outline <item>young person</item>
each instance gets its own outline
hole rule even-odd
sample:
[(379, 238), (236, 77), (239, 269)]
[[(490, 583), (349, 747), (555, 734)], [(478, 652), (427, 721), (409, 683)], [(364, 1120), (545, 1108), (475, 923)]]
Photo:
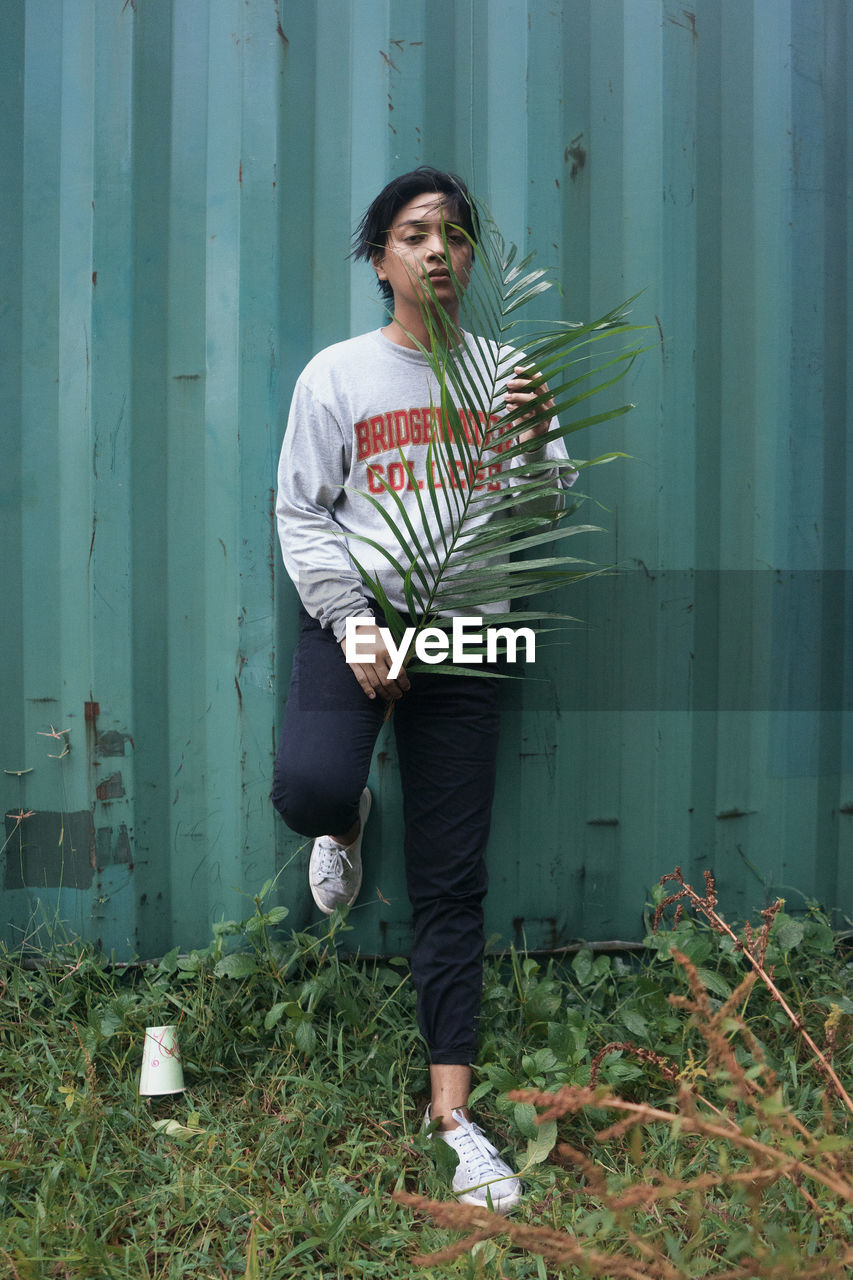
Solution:
[[(301, 628), (275, 768), (273, 801), (291, 829), (315, 838), (308, 873), (313, 898), (323, 913), (354, 902), (361, 884), (361, 846), (372, 799), (366, 785), (374, 745), (391, 701), (403, 792), (406, 876), (415, 925), (411, 965), (418, 1001), (418, 1023), (429, 1053), (431, 1097), (425, 1120), (460, 1156), (452, 1187), (461, 1200), (509, 1212), (522, 1196), (519, 1180), (471, 1118), (467, 1107), (482, 988), (483, 901), (488, 883), (484, 860), (494, 788), (498, 724), (498, 680), (485, 676), (391, 673), (394, 664), (378, 630), (384, 623), (380, 606), (369, 597), (349, 552), (379, 576), (390, 603), (405, 616), (407, 605), (402, 582), (382, 556), (349, 535), (363, 535), (398, 555), (399, 546), (365, 493), (391, 505), (390, 488), (402, 498), (418, 521), (416, 483), (423, 487), (437, 386), (418, 342), (429, 348), (430, 332), (424, 309), (430, 306), (451, 322), (450, 341), (465, 345), (465, 360), (478, 360), (473, 340), (458, 327), (460, 293), (469, 279), (478, 233), (477, 215), (461, 179), (424, 166), (391, 181), (373, 201), (356, 233), (355, 256), (369, 261), (392, 311), (384, 327), (324, 349), (309, 363), (296, 384), (279, 464), (277, 517), (284, 562), (301, 598)], [(563, 442), (537, 442), (548, 426), (540, 421), (518, 435), (531, 450), (501, 467), (499, 453), (487, 468), (488, 484), (511, 484), (513, 463), (549, 458), (557, 469), (567, 461)], [(510, 362), (504, 398), (493, 413), (523, 412), (542, 390)], [(359, 631), (363, 649), (375, 652), (375, 663), (346, 662), (345, 630), (349, 618), (370, 619)]]

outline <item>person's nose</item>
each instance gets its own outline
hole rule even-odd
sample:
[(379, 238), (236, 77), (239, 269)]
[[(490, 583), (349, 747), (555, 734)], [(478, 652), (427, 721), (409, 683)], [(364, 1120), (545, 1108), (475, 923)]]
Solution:
[(446, 248), (444, 238), (441, 231), (434, 231), (427, 236), (426, 247), (427, 256), (431, 259), (436, 259), (445, 260), (446, 254)]

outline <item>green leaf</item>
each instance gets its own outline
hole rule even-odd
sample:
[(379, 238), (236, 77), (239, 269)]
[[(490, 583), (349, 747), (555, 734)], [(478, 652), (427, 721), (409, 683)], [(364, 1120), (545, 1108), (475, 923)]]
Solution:
[(447, 1184), (451, 1182), (459, 1162), (458, 1153), (447, 1143), (434, 1134), (431, 1139), (430, 1146), (430, 1151), (434, 1159), (438, 1174)]
[(523, 1102), (515, 1103), (513, 1114), (515, 1123), (522, 1135), (535, 1142), (538, 1136), (537, 1115), (536, 1109), (531, 1103)]
[(285, 1003), (281, 1002), (273, 1005), (267, 1013), (264, 1020), (264, 1026), (266, 1030), (272, 1029), (281, 1019), (285, 1012)]
[(845, 1014), (853, 1014), (853, 1001), (845, 996), (837, 995), (822, 998), (819, 1003), (831, 1009), (836, 1006)]
[[(537, 1073), (544, 1073), (552, 1071), (557, 1065), (557, 1058), (551, 1046), (538, 1049), (534, 1055), (535, 1069)], [(559, 1008), (559, 996), (556, 996), (557, 1006)]]
[(620, 1021), (631, 1034), (641, 1039), (648, 1039), (649, 1035), (649, 1029), (648, 1024), (644, 1017), (635, 1009), (628, 1008), (619, 1013)]
[(583, 949), (574, 956), (572, 963), (572, 968), (579, 985), (584, 986), (588, 985), (593, 979), (593, 968), (594, 960), (593, 953), (587, 949)]
[(558, 1063), (567, 1063), (573, 1058), (577, 1044), (575, 1031), (571, 1026), (559, 1023), (549, 1023), (548, 1028), (548, 1044), (554, 1053)]
[(487, 1080), (482, 1082), (473, 1089), (469, 1095), (468, 1102), (468, 1106), (474, 1106), (479, 1099), (492, 1091), (494, 1086), (491, 1081)]
[(485, 1068), (490, 1082), (498, 1092), (505, 1093), (518, 1087), (519, 1082), (516, 1076), (501, 1064), (491, 1064)]
[(545, 1160), (554, 1148), (557, 1138), (557, 1123), (555, 1119), (548, 1119), (540, 1122), (537, 1126), (537, 1132), (535, 1137), (528, 1140), (525, 1162), (528, 1166), (540, 1163)]
[(771, 933), (771, 941), (784, 952), (794, 949), (801, 943), (805, 935), (805, 923), (780, 912), (774, 921)]
[(261, 1273), (256, 1240), (255, 1235), (256, 1224), (253, 1222), (247, 1246), (246, 1269), (244, 1275), (244, 1280), (261, 1280)]
[(720, 974), (714, 971), (701, 967), (697, 967), (697, 973), (704, 986), (712, 993), (726, 999), (732, 994), (732, 988)]
[(164, 955), (157, 966), (157, 973), (170, 974), (175, 973), (178, 967), (178, 960), (179, 948), (175, 947)]
[(307, 1056), (311, 1056), (315, 1050), (317, 1037), (313, 1023), (309, 1021), (302, 1021), (296, 1024), (294, 1032), (294, 1042), (298, 1050)]
[(121, 1029), (123, 1025), (123, 1018), (115, 1011), (111, 1010), (104, 1014), (100, 1021), (100, 1032), (103, 1038), (109, 1038)]
[(257, 962), (253, 955), (242, 953), (233, 953), (222, 958), (216, 965), (213, 972), (215, 976), (236, 979), (240, 979), (254, 975), (257, 971)]
[(606, 1061), (603, 1074), (613, 1084), (620, 1085), (636, 1079), (642, 1074), (642, 1068), (634, 1063), (619, 1057), (608, 1057)]
[(203, 1129), (184, 1125), (173, 1119), (161, 1119), (152, 1123), (154, 1130), (167, 1136), (181, 1140), (187, 1140), (205, 1133)]
[(827, 955), (833, 952), (836, 944), (832, 930), (825, 921), (817, 919), (808, 919), (804, 921), (805, 939), (807, 946)]

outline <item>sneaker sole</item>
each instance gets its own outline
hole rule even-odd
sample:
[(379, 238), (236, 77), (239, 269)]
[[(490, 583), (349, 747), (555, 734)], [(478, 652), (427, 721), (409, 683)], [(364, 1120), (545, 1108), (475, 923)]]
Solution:
[[(493, 1211), (501, 1215), (507, 1215), (515, 1211), (522, 1202), (523, 1192), (511, 1198), (500, 1199), (493, 1201)], [(489, 1210), (489, 1206), (487, 1202), (474, 1196), (464, 1193), (453, 1193), (457, 1201), (464, 1204)]]

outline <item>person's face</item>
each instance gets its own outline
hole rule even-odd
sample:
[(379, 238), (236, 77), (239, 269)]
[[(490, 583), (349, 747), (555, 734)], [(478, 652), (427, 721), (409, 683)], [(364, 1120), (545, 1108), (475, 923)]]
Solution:
[[(390, 285), (394, 295), (395, 313), (412, 306), (419, 308), (431, 299), (431, 289), (445, 309), (454, 315), (458, 309), (458, 299), (451, 275), (451, 267), (458, 287), (464, 289), (468, 282), (472, 261), (472, 246), (464, 232), (452, 222), (452, 207), (440, 193), (428, 192), (417, 196), (399, 209), (389, 229), (384, 250), (372, 260), (378, 277)], [(424, 286), (425, 277), (429, 279), (429, 286)]]

